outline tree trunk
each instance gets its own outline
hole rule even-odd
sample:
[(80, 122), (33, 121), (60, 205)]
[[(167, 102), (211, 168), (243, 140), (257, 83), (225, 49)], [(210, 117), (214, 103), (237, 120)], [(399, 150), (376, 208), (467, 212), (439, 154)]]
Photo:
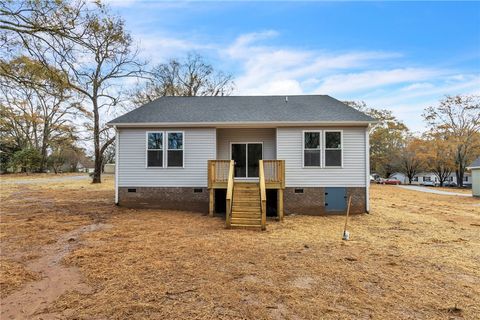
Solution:
[(98, 105), (96, 96), (95, 94), (92, 100), (93, 105), (94, 121), (94, 160), (95, 166), (93, 176), (92, 183), (101, 183), (101, 176), (102, 158), (100, 144), (100, 139), (99, 118)]
[(463, 187), (463, 174), (460, 173), (460, 170), (457, 169), (455, 172), (456, 172), (457, 184), (458, 187)]

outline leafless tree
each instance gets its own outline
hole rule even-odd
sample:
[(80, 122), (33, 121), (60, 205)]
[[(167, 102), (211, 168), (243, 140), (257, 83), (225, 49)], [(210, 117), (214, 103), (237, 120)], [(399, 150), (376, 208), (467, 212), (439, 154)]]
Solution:
[[(107, 8), (99, 3), (87, 4), (87, 0), (69, 1), (50, 1), (46, 0), (32, 1), (24, 0), (18, 4), (11, 2), (1, 7), (0, 29), (11, 38), (34, 59), (40, 62), (48, 70), (60, 70), (66, 87), (76, 92), (84, 98), (85, 115), (90, 121), (88, 128), (94, 143), (95, 171), (93, 175), (93, 183), (101, 183), (102, 155), (115, 138), (110, 136), (106, 141), (101, 139), (109, 129), (102, 120), (112, 107), (118, 106), (123, 98), (123, 84), (126, 78), (141, 76), (143, 63), (139, 62), (131, 37), (125, 30), (124, 22), (121, 18), (111, 15)], [(53, 14), (53, 21), (49, 20)]]
[(134, 93), (134, 104), (141, 105), (150, 102), (162, 96), (222, 96), (231, 94), (234, 87), (233, 76), (220, 71), (216, 71), (212, 65), (206, 62), (204, 58), (198, 54), (190, 52), (184, 60), (176, 59), (172, 59), (168, 62), (157, 65), (150, 73), (150, 78), (144, 87)]

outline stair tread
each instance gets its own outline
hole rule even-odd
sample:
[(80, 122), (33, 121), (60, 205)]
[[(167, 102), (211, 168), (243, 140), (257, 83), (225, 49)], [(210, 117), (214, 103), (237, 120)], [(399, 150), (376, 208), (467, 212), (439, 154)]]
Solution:
[(238, 224), (231, 224), (231, 227), (248, 227), (261, 228), (261, 225), (254, 225)]
[(248, 212), (242, 211), (233, 211), (232, 214), (232, 216), (253, 216), (257, 217), (261, 216), (261, 212), (259, 211), (252, 211)]

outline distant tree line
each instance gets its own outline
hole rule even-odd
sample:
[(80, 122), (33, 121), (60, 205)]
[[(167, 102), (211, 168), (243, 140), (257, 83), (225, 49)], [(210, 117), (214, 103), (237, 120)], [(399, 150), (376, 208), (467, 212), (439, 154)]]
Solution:
[[(174, 59), (150, 68), (146, 61), (142, 61), (138, 56), (138, 51), (130, 34), (126, 31), (124, 19), (111, 13), (109, 9), (99, 1), (75, 0), (8, 0), (0, 2), (0, 100), (1, 122), (0, 153), (2, 170), (42, 171), (57, 168), (64, 158), (73, 151), (79, 152), (78, 140), (91, 142), (94, 164), (93, 183), (101, 183), (102, 166), (114, 157), (114, 131), (104, 124), (121, 108), (134, 107), (162, 96), (226, 95), (231, 93), (233, 86), (232, 76), (216, 70), (199, 55), (192, 53), (184, 59)], [(129, 83), (128, 79), (143, 80), (134, 90)]]
[(439, 183), (442, 187), (452, 173), (456, 174), (458, 186), (463, 186), (464, 176), (467, 165), (480, 155), (480, 97), (475, 95), (458, 95), (456, 96), (447, 96), (439, 102), (437, 106), (428, 107), (424, 110), (423, 117), (427, 130), (419, 136), (415, 136), (402, 121), (398, 120), (389, 110), (369, 108), (364, 102), (346, 101), (347, 104), (377, 119), (378, 123), (371, 128), (370, 141), (370, 153), (371, 171), (387, 178), (395, 172), (401, 172), (408, 178), (410, 183), (418, 173), (425, 171), (432, 172), (438, 177)]

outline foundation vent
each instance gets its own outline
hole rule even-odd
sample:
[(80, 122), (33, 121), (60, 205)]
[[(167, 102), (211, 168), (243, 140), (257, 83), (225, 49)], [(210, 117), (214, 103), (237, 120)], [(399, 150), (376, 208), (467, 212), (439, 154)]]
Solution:
[(134, 188), (129, 188), (127, 191), (130, 193), (136, 193), (136, 189)]
[(304, 193), (304, 189), (302, 188), (295, 188), (294, 192), (298, 194), (303, 194)]
[(194, 188), (193, 191), (195, 193), (202, 193), (203, 191), (203, 189), (201, 188)]

